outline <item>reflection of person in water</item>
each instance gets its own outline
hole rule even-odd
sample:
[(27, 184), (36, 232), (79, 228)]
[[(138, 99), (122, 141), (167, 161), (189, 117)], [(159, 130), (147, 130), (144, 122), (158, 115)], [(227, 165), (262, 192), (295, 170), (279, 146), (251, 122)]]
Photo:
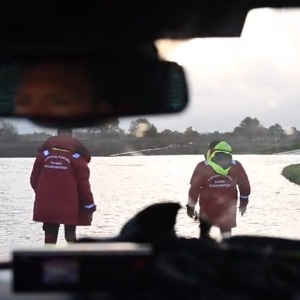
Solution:
[(111, 108), (106, 102), (100, 100), (95, 91), (100, 92), (95, 87), (89, 73), (87, 65), (79, 62), (77, 63), (43, 62), (45, 63), (30, 63), (22, 65), (20, 82), (15, 95), (15, 114), (21, 116), (67, 117), (82, 116), (89, 115), (95, 112), (95, 108), (100, 112), (105, 113), (110, 112)]

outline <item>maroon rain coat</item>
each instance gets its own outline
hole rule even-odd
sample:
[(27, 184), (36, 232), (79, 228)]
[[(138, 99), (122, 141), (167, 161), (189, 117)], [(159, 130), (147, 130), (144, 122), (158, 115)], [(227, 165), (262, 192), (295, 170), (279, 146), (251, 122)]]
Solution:
[[(47, 141), (40, 150), (34, 164), (30, 179), (31, 185), (36, 194), (34, 205), (33, 220), (39, 222), (43, 222), (59, 224), (76, 225), (91, 225), (91, 213), (85, 209), (85, 205), (95, 204), (92, 196), (89, 180), (90, 173), (88, 166), (88, 157), (86, 153), (82, 154), (68, 150), (73, 150), (72, 145), (66, 143), (65, 145), (51, 142), (47, 144), (54, 147), (46, 149)], [(61, 140), (57, 137), (59, 142)]]

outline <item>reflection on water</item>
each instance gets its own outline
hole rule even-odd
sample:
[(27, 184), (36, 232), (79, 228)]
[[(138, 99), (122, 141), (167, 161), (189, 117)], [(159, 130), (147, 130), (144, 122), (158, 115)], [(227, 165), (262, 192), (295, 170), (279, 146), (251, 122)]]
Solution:
[[(134, 214), (141, 209), (154, 202), (169, 201), (179, 202), (184, 206), (186, 202), (190, 178), (195, 166), (202, 156), (137, 156), (129, 157), (93, 158), (91, 164), (91, 184), (98, 210), (94, 216), (94, 221), (92, 227), (82, 227), (78, 228), (79, 237), (88, 234), (94, 236), (108, 237), (117, 234), (124, 223)], [(253, 234), (296, 238), (300, 238), (300, 187), (288, 181), (280, 175), (282, 168), (290, 163), (297, 163), (300, 157), (296, 155), (265, 156), (251, 155), (235, 156), (245, 167), (252, 185), (252, 192), (248, 211), (244, 217), (238, 217), (238, 227), (234, 230), (233, 234)], [(2, 158), (0, 162), (0, 208), (0, 255), (7, 255), (11, 249), (22, 246), (43, 245), (43, 233), (40, 223), (32, 222), (32, 211), (34, 195), (29, 183), (29, 178), (33, 162), (33, 158), (7, 159)], [(179, 213), (176, 227), (179, 235), (194, 237), (198, 236), (198, 228), (197, 223), (186, 216), (184, 208)], [(62, 229), (59, 236), (59, 244), (65, 244)], [(212, 234), (217, 235), (219, 231), (215, 229)]]

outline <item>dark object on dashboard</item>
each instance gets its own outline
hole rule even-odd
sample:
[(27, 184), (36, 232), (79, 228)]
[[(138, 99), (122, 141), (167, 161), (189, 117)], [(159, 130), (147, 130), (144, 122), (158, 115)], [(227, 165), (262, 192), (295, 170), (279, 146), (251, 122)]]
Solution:
[(151, 273), (152, 250), (150, 245), (144, 244), (108, 242), (99, 244), (74, 244), (67, 247), (59, 249), (55, 248), (43, 248), (14, 251), (13, 256), (13, 290), (16, 292), (49, 292), (90, 293), (100, 292), (107, 293), (123, 293), (135, 291), (138, 292), (145, 291), (149, 288)]
[(124, 225), (120, 233), (116, 238), (119, 241), (137, 242), (142, 243), (144, 242), (151, 243), (159, 241), (165, 241), (176, 237), (175, 229), (176, 219), (178, 212), (181, 207), (179, 203), (160, 203), (154, 204), (146, 208), (138, 213)]

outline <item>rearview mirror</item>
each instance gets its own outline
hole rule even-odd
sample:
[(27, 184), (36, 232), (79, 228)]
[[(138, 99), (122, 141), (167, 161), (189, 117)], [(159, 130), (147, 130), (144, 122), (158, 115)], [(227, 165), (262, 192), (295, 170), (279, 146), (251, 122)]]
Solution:
[(106, 119), (124, 116), (166, 114), (180, 112), (186, 107), (188, 100), (188, 92), (186, 80), (183, 68), (174, 62), (161, 61), (138, 54), (104, 54), (87, 57), (57, 57), (12, 58), (0, 63), (0, 116), (26, 117), (40, 124), (46, 122), (48, 127), (58, 127), (59, 123), (74, 127), (83, 125), (87, 126)]

